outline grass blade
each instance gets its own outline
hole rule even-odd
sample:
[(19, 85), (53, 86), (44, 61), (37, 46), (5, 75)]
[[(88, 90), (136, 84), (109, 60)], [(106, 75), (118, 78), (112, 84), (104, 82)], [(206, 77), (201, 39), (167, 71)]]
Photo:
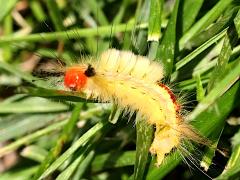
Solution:
[(229, 160), (228, 161), (224, 171), (223, 171), (221, 175), (214, 179), (218, 180), (233, 179), (231, 178), (235, 179), (238, 175), (240, 171), (239, 165), (240, 163), (240, 145), (239, 141), (240, 135), (240, 131), (238, 131), (234, 136), (232, 140), (233, 142), (233, 151)]
[(234, 45), (237, 43), (237, 33), (236, 35), (235, 29), (230, 28), (225, 35), (225, 36), (223, 44), (222, 49), (219, 56), (218, 55), (218, 60), (217, 64), (214, 69), (211, 76), (210, 80), (208, 84), (208, 91), (210, 91), (222, 78), (226, 73), (227, 72), (227, 68), (228, 62), (232, 53)]
[(19, 0), (11, 0), (7, 1), (3, 0), (0, 0), (0, 8), (1, 6), (0, 11), (0, 22), (4, 19), (7, 14), (9, 14), (9, 13), (14, 7), (18, 1)]
[(137, 129), (137, 133), (136, 152), (136, 157), (134, 169), (134, 175), (133, 175), (135, 180), (139, 180), (144, 179), (145, 172), (147, 165), (149, 154), (149, 149), (152, 142), (153, 132), (153, 127), (148, 125), (146, 121), (147, 120), (142, 119), (141, 120), (139, 116), (136, 121), (137, 121), (136, 125)]
[(240, 37), (240, 10), (239, 10), (234, 20), (235, 27), (238, 34), (238, 37)]
[(148, 28), (148, 41), (158, 41), (161, 35), (161, 21), (162, 11), (163, 1), (161, 0), (151, 0), (150, 9), (149, 23)]
[[(24, 42), (22, 41), (29, 42), (35, 42), (50, 41), (63, 40), (78, 39), (81, 37), (87, 37), (98, 36), (102, 36), (102, 37), (111, 35), (112, 24), (107, 26), (103, 26), (96, 28), (85, 28), (69, 30), (57, 32), (44, 33), (27, 35), (25, 36), (4, 36), (0, 37), (0, 44), (14, 43), (19, 42)], [(138, 28), (143, 29), (147, 26), (143, 24), (136, 27), (134, 23), (128, 23), (128, 25), (124, 24), (120, 24), (115, 26), (115, 33), (121, 32), (125, 32), (133, 30), (134, 28)]]
[(204, 29), (208, 26), (220, 16), (223, 11), (227, 8), (229, 4), (231, 4), (233, 0), (220, 0), (210, 11), (195, 24), (194, 23), (193, 27), (188, 30), (182, 37), (179, 42), (179, 49), (181, 50), (185, 47), (187, 46), (187, 42), (194, 36), (198, 33), (203, 29)]
[(180, 61), (176, 63), (176, 69), (178, 70), (184, 66), (192, 60), (198, 55), (208, 48), (222, 38), (223, 38), (227, 31), (226, 29), (224, 30), (215, 36), (210, 39), (202, 45), (193, 51), (188, 55), (185, 57)]
[(66, 123), (66, 121), (61, 121), (43, 129), (37, 131), (33, 133), (19, 139), (8, 145), (1, 148), (0, 149), (0, 157), (1, 157), (6, 154), (14, 150), (15, 150), (21, 146), (25, 144), (33, 142), (36, 139), (51, 132), (62, 128)]
[(237, 81), (238, 81), (240, 73), (240, 64), (239, 57), (234, 64), (231, 72), (229, 73), (216, 85), (202, 101), (198, 104), (198, 108), (197, 108), (193, 111), (189, 117), (189, 119), (195, 119), (196, 116), (201, 113), (209, 107), (215, 100), (221, 96)]
[(84, 144), (91, 138), (107, 124), (106, 121), (104, 122), (100, 122), (94, 126), (90, 129), (75, 142), (72, 146), (55, 161), (51, 164), (49, 168), (41, 175), (39, 179), (43, 179), (45, 178), (54, 171), (67, 159), (81, 146)]
[[(204, 0), (187, 1), (187, 0), (185, 1), (181, 1), (183, 2), (180, 7), (183, 6), (182, 21), (182, 32), (185, 33), (191, 26), (194, 22), (197, 16), (204, 1)], [(181, 13), (178, 14), (181, 15)]]
[(157, 58), (164, 64), (165, 74), (166, 76), (170, 76), (172, 71), (174, 62), (176, 47), (176, 25), (178, 12), (179, 4), (179, 0), (176, 0), (175, 3), (174, 7), (173, 12), (169, 21), (161, 42), (157, 52)]
[(62, 132), (56, 143), (56, 144), (51, 150), (45, 159), (40, 166), (37, 172), (34, 177), (34, 179), (38, 179), (42, 173), (46, 170), (53, 161), (58, 157), (62, 150), (65, 143), (70, 140), (72, 132), (76, 126), (76, 122), (78, 121), (80, 113), (82, 106), (82, 104), (77, 104), (74, 109), (72, 113), (72, 115), (68, 122), (64, 127)]

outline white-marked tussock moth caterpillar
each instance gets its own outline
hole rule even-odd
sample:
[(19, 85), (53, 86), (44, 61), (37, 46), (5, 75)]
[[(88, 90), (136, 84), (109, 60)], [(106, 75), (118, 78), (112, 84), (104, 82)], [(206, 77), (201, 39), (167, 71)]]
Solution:
[(157, 165), (161, 164), (166, 154), (170, 153), (175, 148), (180, 147), (183, 140), (190, 139), (198, 142), (202, 141), (199, 135), (194, 131), (190, 125), (185, 122), (181, 115), (180, 111), (181, 107), (177, 101), (175, 96), (167, 86), (161, 83), (161, 79), (163, 78), (163, 69), (161, 65), (155, 62), (151, 61), (147, 58), (142, 56), (138, 56), (128, 51), (121, 51), (114, 49), (109, 49), (101, 54), (98, 60), (93, 61), (91, 58), (88, 62), (77, 64), (67, 68), (65, 73), (64, 82), (65, 87), (73, 91), (84, 93), (89, 97), (99, 100), (101, 102), (106, 102), (113, 101), (123, 108), (129, 108), (132, 112), (136, 111), (147, 120), (148, 123), (155, 126), (155, 135), (150, 150), (151, 154), (157, 154)]
[[(104, 0), (74, 1), (60, 0), (31, 1), (22, 0), (13, 2), (2, 12), (0, 30), (0, 90), (1, 94), (0, 123), (0, 141), (3, 145), (0, 149), (1, 163), (10, 151), (22, 157), (15, 161), (17, 168), (5, 168), (2, 177), (11, 177), (26, 171), (30, 172), (21, 179), (43, 179), (47, 178), (60, 179), (88, 179), (92, 177), (99, 179), (127, 179), (161, 179), (167, 175), (166, 179), (201, 179), (198, 172), (191, 173), (185, 166), (197, 168), (218, 179), (230, 179), (238, 176), (236, 170), (239, 164), (236, 160), (240, 146), (239, 141), (230, 143), (230, 137), (234, 135), (234, 139), (239, 139), (236, 109), (239, 105), (239, 40), (239, 24), (240, 20), (239, 3), (231, 0), (207, 1), (191, 1), (169, 0), (165, 1), (145, 0)], [(234, 124), (227, 124), (226, 119), (234, 117)], [(207, 145), (206, 149), (197, 145), (198, 143)], [(228, 157), (222, 157), (226, 151), (230, 152)], [(182, 93), (187, 95), (183, 101)], [(30, 162), (25, 167), (26, 160)], [(160, 167), (154, 167), (155, 162)], [(181, 159), (185, 162), (180, 165)]]

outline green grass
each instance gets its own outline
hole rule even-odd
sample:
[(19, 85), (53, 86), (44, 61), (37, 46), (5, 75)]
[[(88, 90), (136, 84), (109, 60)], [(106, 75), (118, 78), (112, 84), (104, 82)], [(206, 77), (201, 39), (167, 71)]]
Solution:
[[(239, 80), (240, 70), (240, 3), (236, 0), (218, 0), (210, 1), (202, 0), (188, 1), (138, 0), (106, 1), (102, 0), (74, 1), (30, 0), (25, 5), (15, 0), (7, 1), (0, 0), (0, 141), (2, 145), (0, 149), (0, 157), (5, 158), (11, 151), (20, 157), (12, 166), (1, 173), (0, 179), (44, 179), (48, 177), (55, 179), (150, 179), (174, 178), (189, 179), (208, 179), (197, 167), (204, 165), (208, 175), (217, 179), (236, 179), (240, 173), (240, 154), (239, 128), (240, 86)], [(194, 170), (190, 170), (177, 151), (171, 153), (160, 167), (155, 166), (155, 157), (151, 157), (148, 151), (151, 144), (154, 128), (146, 124), (144, 120), (140, 119), (128, 121), (128, 117), (122, 116), (116, 105), (108, 104), (103, 104), (85, 100), (81, 94), (59, 90), (55, 79), (42, 79), (32, 76), (31, 73), (36, 65), (41, 65), (59, 59), (68, 65), (75, 62), (85, 55), (91, 55), (95, 56), (110, 47), (133, 51), (137, 54), (148, 56), (152, 60), (159, 61), (164, 67), (166, 76), (165, 81), (174, 86), (175, 93), (184, 94), (188, 103), (186, 109), (189, 113), (186, 118), (202, 135), (209, 138), (213, 143), (213, 148), (195, 146), (201, 153), (192, 151), (194, 159), (194, 165), (187, 161)], [(220, 152), (229, 152), (225, 157)], [(230, 123), (230, 119), (234, 119), (234, 123)], [(23, 17), (17, 19), (17, 14)]]

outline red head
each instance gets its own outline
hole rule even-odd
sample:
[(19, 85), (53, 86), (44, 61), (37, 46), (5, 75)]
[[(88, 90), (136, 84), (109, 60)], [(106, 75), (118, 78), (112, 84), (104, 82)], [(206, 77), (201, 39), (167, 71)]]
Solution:
[(85, 69), (84, 67), (76, 66), (75, 66), (68, 68), (67, 69), (65, 73), (64, 82), (65, 87), (66, 87), (74, 91), (79, 91), (83, 88), (85, 87), (88, 78), (95, 75), (95, 71), (93, 67), (91, 65), (87, 65), (89, 66)]

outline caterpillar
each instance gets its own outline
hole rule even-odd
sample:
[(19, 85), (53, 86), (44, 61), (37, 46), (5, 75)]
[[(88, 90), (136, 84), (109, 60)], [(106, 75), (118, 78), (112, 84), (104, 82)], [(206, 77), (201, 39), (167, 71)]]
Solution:
[(193, 140), (197, 142), (202, 142), (202, 138), (195, 131), (184, 119), (181, 113), (181, 106), (177, 101), (175, 96), (168, 86), (164, 85), (161, 81), (163, 77), (163, 69), (162, 65), (154, 61), (150, 61), (147, 57), (136, 55), (129, 51), (121, 51), (114, 49), (109, 49), (102, 53), (97, 60), (90, 58), (82, 63), (67, 67), (64, 77), (64, 84), (66, 88), (72, 91), (80, 92), (86, 94), (86, 97), (96, 99), (101, 102), (107, 102), (111, 101), (118, 104), (121, 107), (130, 109), (130, 111), (136, 112), (147, 120), (148, 124), (155, 126), (155, 132), (153, 141), (149, 150), (151, 154), (157, 156), (157, 166), (161, 165), (166, 155), (170, 153), (174, 149), (179, 148), (184, 140)]

